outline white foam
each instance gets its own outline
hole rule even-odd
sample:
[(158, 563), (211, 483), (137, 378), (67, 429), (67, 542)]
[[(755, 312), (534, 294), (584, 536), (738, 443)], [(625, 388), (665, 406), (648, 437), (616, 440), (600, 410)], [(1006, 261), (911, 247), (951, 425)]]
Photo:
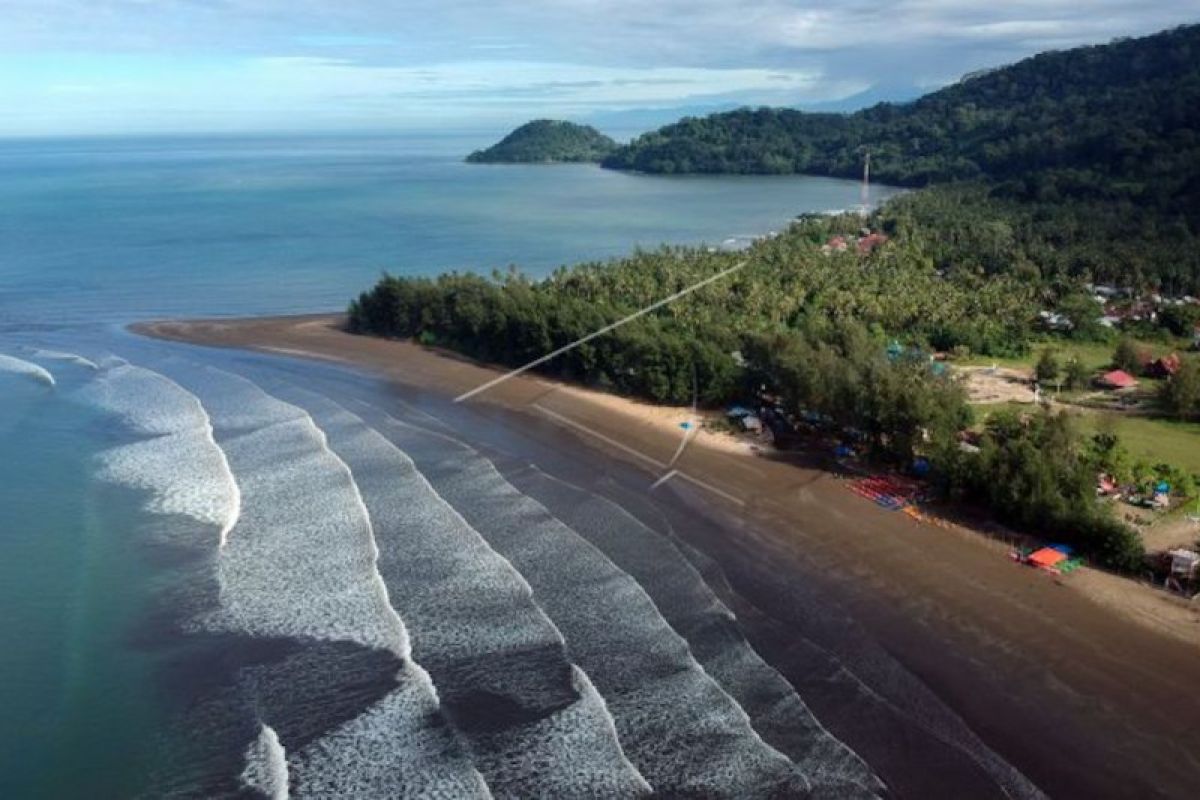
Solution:
[(410, 662), (405, 671), (409, 679), (370, 708), (290, 756), (288, 768), (297, 797), (345, 797), (444, 798), (448, 800), (485, 800), (492, 796), (483, 778), (459, 749), (446, 727), (430, 724), (440, 710), (428, 674)]
[(754, 651), (733, 622), (735, 615), (714, 593), (695, 566), (668, 539), (651, 529), (619, 504), (531, 467), (533, 481), (571, 494), (563, 521), (608, 555), (642, 584), (674, 628), (689, 640), (703, 667), (747, 710), (756, 729), (773, 732), (790, 746), (779, 745), (801, 767), (814, 783), (848, 796), (856, 784), (865, 793), (883, 789), (883, 784), (862, 759), (821, 724), (792, 686)]
[(53, 350), (34, 348), (30, 350), (33, 357), (47, 360), (62, 361), (75, 364), (93, 370), (99, 370), (99, 365), (89, 359), (77, 354)]
[(403, 623), (391, 604), (376, 565), (378, 553), (369, 516), (349, 467), (329, 449), (324, 434), (304, 410), (274, 398), (247, 379), (215, 369), (190, 367), (175, 374), (204, 398), (241, 488), (242, 508), (235, 536), (230, 537), (217, 564), (222, 607), (201, 622), (212, 629), (262, 636), (309, 637), (329, 641), (347, 641), (390, 651), (407, 659), (411, 649)]
[(442, 665), (480, 664), (482, 669), (464, 671), (459, 665), (433, 675), (454, 695), (483, 687), (517, 697), (529, 694), (536, 680), (557, 697), (576, 699), (546, 716), (501, 733), (461, 731), (489, 784), (503, 793), (522, 792), (534, 796), (639, 796), (651, 789), (620, 748), (611, 714), (587, 675), (571, 663), (569, 685), (563, 685), (565, 656), (555, 663), (545, 655), (526, 660), (522, 655), (560, 651), (565, 643), (559, 630), (534, 601), (529, 585), (507, 560), (495, 552), (455, 509), (445, 503), (404, 452), (360, 419), (326, 397), (297, 389), (286, 389), (283, 394), (308, 408), (329, 436), (332, 446), (355, 470), (373, 517), (386, 537), (384, 573), (408, 622), (419, 653)]
[(286, 800), (289, 796), (289, 776), (287, 755), (275, 730), (269, 726), (262, 724), (257, 738), (251, 743), (246, 752), (246, 765), (240, 777), (246, 787), (259, 792), (272, 800)]
[(805, 792), (808, 780), (788, 759), (761, 739), (741, 707), (697, 663), (684, 640), (668, 625), (643, 589), (589, 543), (549, 514), (539, 503), (515, 490), (488, 461), (463, 442), (385, 416), (390, 438), (413, 455), (438, 491), (456, 508), (470, 511), (469, 520), (495, 549), (509, 559), (535, 589), (535, 597), (564, 635), (569, 651), (603, 696), (627, 756), (656, 790), (667, 794), (697, 792), (718, 796), (751, 796), (770, 787), (786, 786), (792, 791)]
[(241, 501), (239, 487), (223, 451), (215, 442), (211, 422), (199, 400), (172, 380), (156, 372), (119, 361), (117, 365), (99, 370), (95, 378), (78, 389), (72, 396), (121, 417), (130, 428), (150, 438), (106, 450), (100, 457), (100, 478), (150, 492), (147, 509), (156, 513), (185, 515), (219, 528), (218, 545), (223, 547), (239, 518)]
[(57, 385), (54, 376), (45, 368), (33, 363), (11, 356), (0, 353), (0, 372), (7, 372), (25, 376), (51, 387)]

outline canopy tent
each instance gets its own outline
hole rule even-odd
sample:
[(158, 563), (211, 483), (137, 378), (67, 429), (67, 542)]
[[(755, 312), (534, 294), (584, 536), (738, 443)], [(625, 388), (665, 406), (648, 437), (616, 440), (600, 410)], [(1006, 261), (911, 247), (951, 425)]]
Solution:
[(1049, 547), (1045, 547), (1036, 551), (1028, 556), (1028, 562), (1036, 566), (1046, 568), (1050, 568), (1067, 559), (1067, 555), (1059, 550)]

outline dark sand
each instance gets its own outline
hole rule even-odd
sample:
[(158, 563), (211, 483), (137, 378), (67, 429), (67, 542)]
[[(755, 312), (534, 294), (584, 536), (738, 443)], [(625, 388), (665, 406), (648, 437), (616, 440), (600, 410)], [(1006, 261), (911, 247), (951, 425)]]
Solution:
[[(795, 684), (828, 728), (863, 755), (898, 797), (1002, 797), (1003, 766), (989, 765), (974, 735), (1051, 796), (1091, 798), (1195, 797), (1200, 790), (1200, 612), (1133, 582), (1088, 570), (1060, 580), (1010, 562), (1002, 545), (966, 530), (919, 524), (902, 514), (884, 511), (849, 492), (838, 478), (816, 467), (691, 445), (676, 466), (687, 474), (648, 491), (679, 445), (679, 431), (639, 420), (639, 404), (561, 390), (531, 375), (511, 380), (463, 405), (447, 400), (497, 375), (495, 371), (405, 343), (347, 335), (332, 315), (248, 320), (152, 323), (136, 327), (139, 333), (199, 344), (245, 348), (332, 360), (376, 371), (394, 381), (399, 396), (440, 416), (478, 444), (519, 486), (525, 462), (616, 500), (646, 522), (694, 548), (696, 564), (719, 566), (710, 581), (725, 594), (758, 651)], [(857, 676), (838, 673), (829, 652)]]

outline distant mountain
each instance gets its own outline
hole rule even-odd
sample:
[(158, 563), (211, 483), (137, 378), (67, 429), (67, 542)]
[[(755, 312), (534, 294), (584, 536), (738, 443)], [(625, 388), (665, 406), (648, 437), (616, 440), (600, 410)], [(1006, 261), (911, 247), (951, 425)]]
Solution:
[(884, 103), (850, 114), (808, 113), (787, 109), (747, 109), (683, 120), (633, 140), (603, 161), (606, 167), (664, 173), (806, 173), (851, 177), (861, 174), (865, 152), (871, 153), (872, 174), (882, 181), (911, 186), (974, 178), (1027, 181), (1027, 191), (1128, 195), (1144, 199), (1148, 193), (1165, 198), (1200, 188), (1200, 26), (1186, 26), (1143, 38), (1038, 55), (1009, 66), (977, 74), (908, 104)]
[(874, 85), (865, 90), (840, 99), (805, 103), (799, 103), (795, 107), (802, 111), (813, 113), (850, 113), (874, 106), (880, 103), (907, 104), (921, 97), (925, 92), (913, 84), (901, 83), (887, 83)]
[(615, 150), (618, 143), (591, 127), (570, 122), (544, 119), (530, 122), (517, 128), (492, 147), (472, 152), (466, 160), (472, 163), (548, 163), (571, 162), (598, 162)]

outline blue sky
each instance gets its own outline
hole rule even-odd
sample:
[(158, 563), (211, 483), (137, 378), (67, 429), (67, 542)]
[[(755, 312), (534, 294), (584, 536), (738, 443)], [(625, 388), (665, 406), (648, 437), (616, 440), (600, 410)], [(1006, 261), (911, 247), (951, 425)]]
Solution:
[(0, 0), (0, 135), (19, 135), (221, 131), (501, 129), (539, 115), (587, 120), (626, 110), (738, 104), (802, 105), (837, 100), (876, 87), (888, 91), (935, 88), (978, 68), (1006, 63), (1037, 52), (1147, 33), (1200, 18), (1200, 0), (1074, 0), (901, 0), (897, 2), (780, 0), (523, 0), (443, 0)]

